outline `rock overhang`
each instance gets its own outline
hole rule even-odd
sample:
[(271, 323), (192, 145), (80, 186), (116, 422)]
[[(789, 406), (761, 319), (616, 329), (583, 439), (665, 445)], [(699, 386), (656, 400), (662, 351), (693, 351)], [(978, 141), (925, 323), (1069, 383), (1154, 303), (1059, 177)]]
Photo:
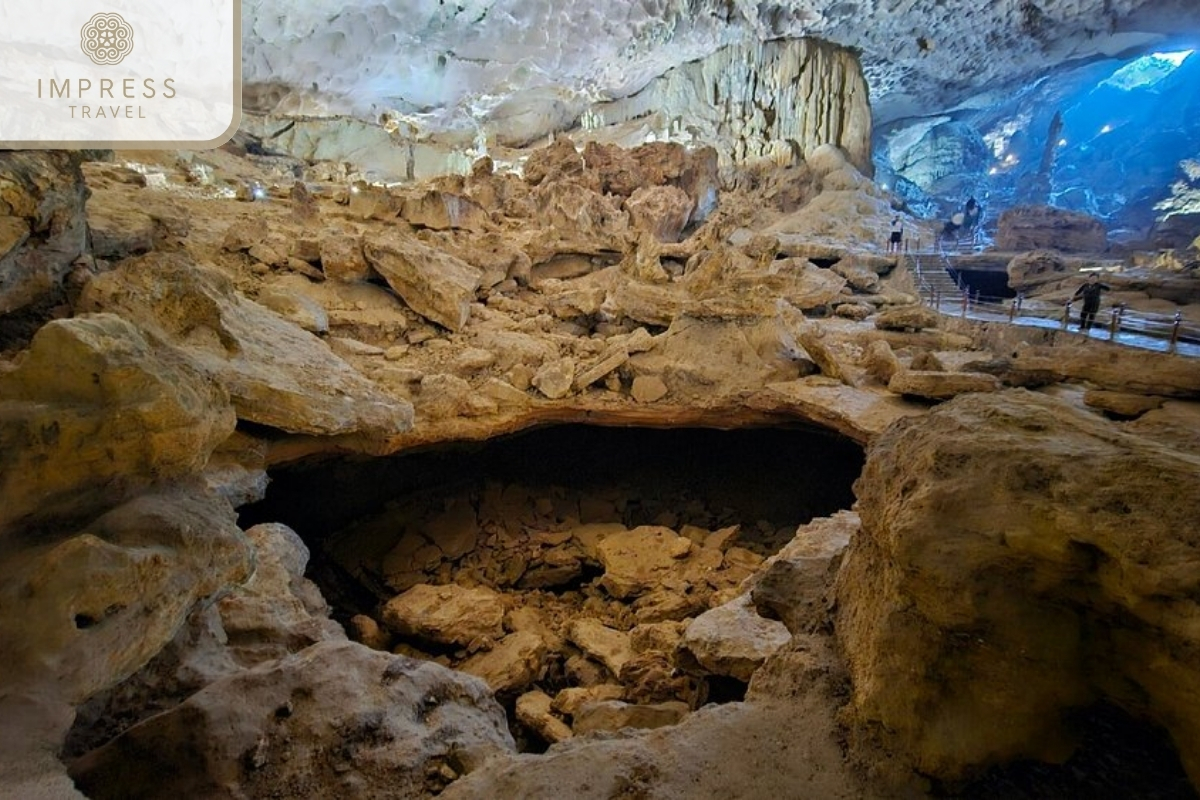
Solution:
[(596, 104), (630, 96), (673, 67), (709, 56), (725, 46), (813, 36), (853, 49), (861, 55), (877, 121), (922, 114), (959, 103), (976, 94), (1020, 83), (1065, 63), (1137, 52), (1200, 36), (1200, 8), (1183, 0), (1022, 0), (948, 6), (932, 2), (801, 0), (761, 3), (696, 0), (659, 0), (552, 3), (523, 0), (352, 4), (324, 2), (284, 6), (276, 0), (246, 0), (243, 17), (243, 55), (248, 109), (287, 113), (344, 114), (377, 121), (382, 118), (402, 134), (421, 136), (453, 134), (463, 140), (514, 124), (542, 126), (549, 132), (570, 126)]

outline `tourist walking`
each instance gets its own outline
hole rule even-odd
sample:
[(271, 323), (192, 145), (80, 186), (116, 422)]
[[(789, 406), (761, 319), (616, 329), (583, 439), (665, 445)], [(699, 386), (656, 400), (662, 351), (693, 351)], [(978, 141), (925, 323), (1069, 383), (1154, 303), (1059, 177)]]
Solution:
[(1079, 287), (1073, 295), (1073, 299), (1083, 298), (1083, 303), (1080, 320), (1080, 331), (1088, 331), (1094, 323), (1095, 317), (1100, 305), (1102, 292), (1112, 289), (1107, 285), (1099, 282), (1097, 273), (1092, 273), (1086, 282)]

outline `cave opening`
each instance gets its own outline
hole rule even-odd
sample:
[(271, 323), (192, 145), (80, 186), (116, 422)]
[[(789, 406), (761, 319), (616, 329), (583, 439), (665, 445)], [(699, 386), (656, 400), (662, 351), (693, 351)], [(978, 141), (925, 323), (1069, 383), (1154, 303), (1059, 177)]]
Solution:
[[(727, 430), (694, 428), (660, 429), (559, 425), (477, 442), (440, 445), (385, 458), (342, 458), (306, 461), (275, 469), (264, 500), (241, 509), (241, 526), (280, 521), (295, 530), (311, 549), (308, 572), (351, 635), (367, 644), (468, 671), (486, 679), (513, 719), (517, 696), (535, 689), (554, 698), (560, 715), (570, 719), (581, 699), (619, 701), (642, 715), (635, 725), (669, 724), (703, 704), (741, 699), (746, 684), (733, 676), (709, 673), (676, 654), (688, 621), (740, 595), (739, 585), (808, 521), (851, 507), (865, 456), (859, 443), (823, 429), (799, 425)], [(518, 725), (512, 727), (524, 749), (536, 752), (546, 741)]]
[(1008, 276), (1006, 271), (955, 269), (949, 270), (959, 283), (968, 290), (982, 297), (992, 299), (1013, 299), (1017, 293), (1008, 284)]

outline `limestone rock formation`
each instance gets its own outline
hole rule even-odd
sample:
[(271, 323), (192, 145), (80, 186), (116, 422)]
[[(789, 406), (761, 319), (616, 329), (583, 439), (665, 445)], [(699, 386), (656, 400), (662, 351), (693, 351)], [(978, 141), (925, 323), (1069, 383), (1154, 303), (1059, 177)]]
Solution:
[(845, 549), (861, 524), (858, 514), (852, 511), (842, 511), (831, 517), (816, 519), (798, 529), (794, 538), (777, 553), (768, 559), (752, 581), (750, 596), (753, 604), (761, 616), (780, 620), (793, 635), (812, 633), (827, 626), (830, 621), (830, 609), (833, 603), (829, 592)]
[[(869, 172), (870, 115), (866, 87), (856, 60), (849, 51), (814, 39), (794, 39), (725, 47), (705, 59), (678, 66), (628, 98), (599, 106), (595, 111), (606, 123), (617, 123), (644, 115), (649, 110), (659, 111), (669, 124), (677, 124), (702, 141), (718, 143), (723, 160), (730, 163), (765, 158), (788, 164), (798, 154), (806, 156), (823, 143), (843, 148), (860, 171)], [(716, 102), (696, 103), (695, 95), (718, 98)]]
[[(143, 494), (93, 520), (81, 529), (4, 560), (0, 572), (0, 634), (9, 645), (0, 702), (0, 739), (7, 755), (0, 769), (2, 792), (11, 797), (37, 796), (62, 782), (63, 765), (56, 757), (73, 718), (72, 707), (124, 680), (158, 654), (175, 635), (196, 603), (248, 578), (252, 570), (251, 551), (228, 503), (198, 483), (183, 483)], [(71, 790), (59, 787), (54, 796), (71, 797)]]
[(1107, 250), (1107, 230), (1100, 220), (1083, 213), (1047, 206), (1022, 206), (1007, 209), (999, 218), (995, 245), (999, 250), (1012, 251), (1042, 249), (1070, 253), (1076, 252), (1099, 253)]
[(96, 277), (87, 286), (80, 305), (83, 309), (119, 313), (174, 346), (196, 369), (212, 374), (229, 393), (239, 418), (287, 431), (320, 434), (360, 433), (375, 438), (401, 433), (411, 425), (411, 406), (404, 400), (389, 396), (331, 352), (327, 346), (311, 334), (239, 295), (228, 278), (178, 255), (153, 253), (123, 262), (120, 268)]
[(0, 374), (0, 448), (4, 453), (4, 468), (0, 475), (0, 531), (24, 516), (48, 517), (91, 511), (157, 482), (198, 473), (220, 441), (232, 433), (235, 421), (226, 390), (209, 382), (204, 373), (159, 340), (149, 339), (128, 321), (109, 313), (55, 321), (40, 330), (14, 370)]
[(426, 663), (374, 651), (350, 642), (319, 643), (262, 669), (244, 672), (208, 686), (176, 708), (145, 721), (71, 765), (72, 777), (90, 798), (171, 795), (222, 798), (268, 795), (282, 790), (290, 795), (333, 796), (348, 794), (366, 798), (429, 796), (496, 753), (513, 750), (502, 710), (481, 681)]
[(756, 669), (768, 658), (790, 641), (791, 635), (783, 623), (759, 616), (748, 593), (699, 616), (689, 624), (684, 634), (681, 647), (706, 671), (748, 682)]
[(366, 259), (408, 305), (420, 314), (452, 331), (460, 330), (466, 321), (476, 290), (480, 283), (480, 276), (474, 268), (458, 259), (411, 239), (390, 236), (367, 241), (363, 247)]
[[(1021, 390), (955, 399), (918, 421), (899, 422), (880, 438), (857, 485), (863, 529), (853, 539), (838, 579), (837, 633), (853, 680), (852, 718), (923, 773), (953, 780), (985, 766), (1015, 758), (1058, 760), (1070, 752), (1074, 739), (1065, 719), (1071, 711), (1105, 700), (1156, 720), (1170, 733), (1194, 782), (1199, 774), (1197, 690), (1194, 586), (1199, 543), (1192, 523), (1200, 496), (1200, 461), (1119, 430), (1110, 423), (1058, 401)], [(1163, 481), (1177, 489), (1162, 493)]]
[(438, 587), (420, 584), (390, 601), (383, 609), (382, 621), (396, 632), (415, 636), (442, 644), (468, 645), (482, 637), (497, 639), (501, 635), (504, 610), (499, 595), (485, 588), (468, 589), (454, 585)]
[[(1044, 580), (1021, 597), (1046, 602), (1052, 613), (997, 617), (1010, 655), (1024, 631), (1069, 610), (1097, 631), (1121, 630), (1085, 654), (1114, 678), (1059, 670), (1085, 703), (1102, 696), (1158, 719), (1185, 742), (1192, 711), (1134, 658), (1161, 640), (1176, 688), (1186, 686), (1187, 583), (1193, 558), (1161, 536), (1151, 556), (1180, 559), (1153, 573), (1114, 543), (1123, 509), (1180, 477), (1195, 458), (1200, 363), (1008, 326), (927, 316), (898, 260), (878, 255), (878, 232), (891, 203), (836, 147), (785, 145), (791, 167), (718, 169), (716, 151), (658, 141), (632, 149), (559, 140), (516, 173), (502, 153), (425, 186), (374, 186), (363, 164), (302, 163), (279, 154), (122, 154), (152, 164), (84, 169), (102, 245), (119, 263), (83, 262), (62, 283), (65, 304), (24, 308), (10, 330), (71, 315), (0, 343), (0, 526), (0, 637), (13, 653), (0, 692), (1, 795), (36, 796), (35, 785), (69, 789), (59, 753), (86, 787), (117, 787), (113, 774), (182, 795), (531, 796), (658, 795), (872, 797), (834, 724), (847, 683), (828, 641), (840, 627), (856, 678), (851, 745), (894, 708), (927, 686), (976, 641), (942, 619), (909, 649), (882, 605), (902, 616), (943, 608), (926, 578), (1001, 536), (994, 529), (959, 544), (960, 516), (984, 526), (1032, 508), (1029, 530), (1068, 530), (1048, 557), (1036, 547), (1054, 538), (1025, 536), (1032, 556), (1069, 561), (1070, 581), (1045, 566), (965, 577), (953, 597), (979, 601), (950, 620), (1007, 607), (1000, 595), (1029, 571)], [(879, 490), (860, 486), (863, 525), (849, 512), (804, 526), (776, 557), (794, 524), (725, 507), (723, 485), (703, 496), (686, 489), (636, 499), (621, 489), (580, 492), (550, 482), (452, 476), (449, 496), (431, 471), (393, 491), (357, 475), (344, 455), (415, 453), (558, 423), (674, 427), (819, 425), (872, 449), (877, 484), (926, 479), (939, 501), (896, 516), (922, 543), (908, 572), (899, 552), (865, 568), (863, 595), (841, 591), (836, 619), (828, 585), (851, 535), (859, 544), (841, 572), (853, 584), (862, 548), (881, 530)], [(1065, 381), (1089, 384), (1048, 388), (1075, 406), (1060, 414), (1040, 399), (1002, 413), (979, 394), (938, 405), (902, 397)], [(300, 509), (254, 503), (240, 532), (231, 509), (263, 498), (269, 479), (314, 469)], [(545, 756), (505, 756), (477, 769), (473, 742), (510, 750), (495, 693), (515, 707), (517, 739)], [(1096, 477), (1070, 454), (1102, 452), (1146, 467), (1113, 498), (1116, 466)], [(349, 644), (305, 574), (306, 549), (282, 518), (323, 551), (311, 567), (361, 646)], [(987, 756), (952, 762), (967, 770), (993, 757), (990, 726), (976, 724), (962, 741)], [(911, 767), (926, 735), (901, 727), (889, 745)], [(1091, 498), (1085, 513), (1058, 495), (1043, 463), (1069, 475), (1068, 491)], [(870, 670), (903, 659), (917, 671), (872, 684)], [(909, 448), (917, 423), (896, 421), (930, 414), (934, 434)], [(473, 673), (483, 681), (397, 658), (399, 652)], [(715, 703), (749, 677), (745, 703)], [(631, 203), (644, 186), (671, 203)], [(9, 218), (0, 233), (15, 242), (27, 234)], [(1157, 499), (1162, 524), (1187, 528)], [(1015, 723), (998, 734), (1036, 745)], [(1178, 269), (1169, 291), (1186, 297), (1186, 276)], [(968, 436), (989, 455), (954, 450)], [(1025, 434), (988, 434), (1005, 419)], [(927, 673), (912, 659), (946, 657)], [(975, 692), (966, 679), (943, 691)]]
[(87, 193), (80, 167), (85, 153), (61, 151), (6, 151), (0, 155), (0, 304), (0, 315), (8, 314), (36, 303), (61, 302), (63, 281), (75, 261), (86, 253), (88, 232), (84, 208)]
[(962, 372), (948, 372), (924, 370), (901, 369), (892, 376), (888, 383), (888, 389), (898, 394), (920, 397), (935, 400), (945, 400), (965, 393), (994, 391), (1001, 388), (1001, 382), (997, 377), (984, 373)]

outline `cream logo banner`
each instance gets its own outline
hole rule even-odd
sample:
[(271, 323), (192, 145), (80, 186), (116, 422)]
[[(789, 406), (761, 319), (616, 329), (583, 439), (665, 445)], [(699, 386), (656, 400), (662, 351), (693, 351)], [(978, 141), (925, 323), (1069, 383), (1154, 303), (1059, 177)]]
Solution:
[(185, 4), (153, 0), (1, 0), (0, 15), (0, 148), (77, 148), (81, 147), (214, 148), (231, 138), (241, 121), (241, 0), (193, 0)]

